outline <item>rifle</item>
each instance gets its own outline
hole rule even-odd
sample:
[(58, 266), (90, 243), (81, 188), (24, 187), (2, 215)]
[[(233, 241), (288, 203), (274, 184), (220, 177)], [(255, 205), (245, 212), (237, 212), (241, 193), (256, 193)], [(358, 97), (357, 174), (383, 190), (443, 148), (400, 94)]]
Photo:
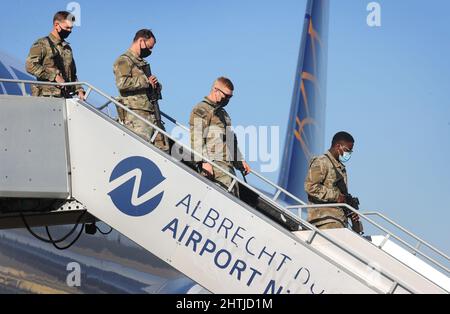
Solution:
[[(161, 130), (165, 130), (164, 123), (161, 117), (161, 113), (159, 105), (159, 100), (163, 99), (162, 98), (162, 92), (161, 94), (162, 87), (160, 83), (157, 83), (157, 84), (156, 88), (151, 88), (150, 86), (147, 90), (147, 96), (151, 104), (153, 105), (156, 124)], [(143, 70), (146, 76), (149, 77), (152, 75), (151, 71), (150, 66), (148, 63), (144, 68)], [(167, 137), (162, 134), (161, 135), (164, 141), (164, 145), (169, 148), (169, 152), (172, 145), (170, 142)]]
[(233, 164), (234, 166), (241, 174), (245, 183), (248, 183), (247, 180), (245, 172), (245, 168), (242, 161), (234, 161)]
[[(348, 192), (347, 185), (346, 185), (343, 177), (339, 173), (338, 179), (334, 184), (334, 186), (338, 188), (345, 198), (345, 203), (357, 210), (359, 210), (359, 207), (360, 203), (358, 198), (354, 197), (350, 194)], [(347, 208), (343, 208), (345, 214), (347, 218), (350, 218), (352, 222), (352, 230), (359, 234), (364, 234), (364, 231), (362, 223), (360, 220), (354, 220), (353, 217), (353, 212)]]
[(165, 130), (164, 123), (162, 120), (161, 115), (159, 104), (159, 100), (163, 99), (162, 98), (161, 89), (161, 85), (158, 83), (156, 88), (151, 90), (149, 93), (148, 97), (149, 97), (151, 103), (153, 104), (155, 112), (156, 125), (163, 130)]
[[(360, 203), (358, 198), (352, 196), (349, 192), (346, 184), (344, 178), (338, 170), (330, 158), (327, 156), (330, 161), (331, 162), (336, 173), (337, 180), (332, 184), (344, 195), (345, 199), (345, 203), (358, 211)], [(364, 233), (364, 229), (361, 221), (353, 219), (353, 212), (347, 208), (342, 208), (347, 218), (350, 218), (352, 223), (352, 230), (361, 235), (365, 234)]]
[(237, 169), (241, 174), (245, 183), (248, 183), (247, 180), (246, 176), (245, 171), (246, 170), (241, 159), (242, 157), (239, 151), (238, 146), (238, 142), (236, 134), (234, 132), (232, 133), (233, 139), (233, 145), (232, 150), (234, 154), (233, 153), (233, 158), (232, 163), (235, 169)]

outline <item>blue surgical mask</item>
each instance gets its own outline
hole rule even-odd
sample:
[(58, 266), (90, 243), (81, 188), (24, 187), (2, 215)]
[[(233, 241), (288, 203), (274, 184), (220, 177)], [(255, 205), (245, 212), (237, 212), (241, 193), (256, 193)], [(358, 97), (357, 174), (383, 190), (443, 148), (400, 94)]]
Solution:
[(345, 163), (346, 163), (351, 159), (352, 155), (350, 152), (344, 152), (342, 156), (339, 156), (339, 158), (340, 162)]

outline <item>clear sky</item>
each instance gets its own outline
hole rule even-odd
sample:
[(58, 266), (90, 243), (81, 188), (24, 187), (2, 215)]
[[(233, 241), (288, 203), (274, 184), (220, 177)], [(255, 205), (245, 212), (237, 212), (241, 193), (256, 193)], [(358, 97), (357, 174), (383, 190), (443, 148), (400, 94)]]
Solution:
[[(339, 130), (347, 130), (356, 137), (355, 154), (348, 166), (351, 193), (359, 196), (364, 209), (382, 211), (445, 251), (450, 252), (450, 106), (448, 92), (450, 84), (450, 22), (448, 18), (449, 0), (413, 0), (379, 1), (382, 9), (382, 27), (370, 28), (366, 23), (368, 0), (331, 0), (331, 14), (329, 39), (328, 98), (326, 130), (326, 144)], [(113, 61), (128, 48), (136, 29), (152, 27), (159, 41), (150, 60), (153, 71), (164, 85), (163, 110), (186, 124), (193, 105), (209, 92), (211, 82), (219, 75), (230, 76), (236, 85), (235, 96), (227, 109), (236, 125), (280, 125), (281, 143), (283, 145), (292, 93), (306, 0), (284, 0), (280, 1), (246, 0), (211, 1), (204, 0), (126, 1), (81, 0), (81, 26), (76, 28), (69, 40), (74, 50), (80, 80), (87, 81), (116, 96), (112, 68)], [(53, 12), (64, 9), (70, 1), (54, 0), (1, 1), (2, 17), (0, 24), (0, 50), (24, 61), (32, 41), (49, 33)], [(276, 182), (278, 172), (266, 174)], [(259, 163), (251, 163), (258, 170)]]

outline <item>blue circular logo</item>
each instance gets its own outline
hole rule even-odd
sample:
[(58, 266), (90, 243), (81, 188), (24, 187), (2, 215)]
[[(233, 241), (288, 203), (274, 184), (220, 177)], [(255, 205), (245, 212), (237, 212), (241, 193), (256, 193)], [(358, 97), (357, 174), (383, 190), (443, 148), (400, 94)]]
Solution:
[[(128, 158), (120, 162), (113, 170), (109, 180), (110, 184), (128, 174), (132, 176), (128, 180), (108, 193), (113, 203), (120, 211), (129, 216), (138, 217), (144, 216), (156, 209), (162, 200), (165, 191), (163, 191), (147, 200), (141, 203), (139, 199), (143, 198), (147, 199), (146, 195), (162, 183), (165, 179), (157, 165), (147, 158), (137, 156)], [(134, 206), (133, 201), (139, 204)]]

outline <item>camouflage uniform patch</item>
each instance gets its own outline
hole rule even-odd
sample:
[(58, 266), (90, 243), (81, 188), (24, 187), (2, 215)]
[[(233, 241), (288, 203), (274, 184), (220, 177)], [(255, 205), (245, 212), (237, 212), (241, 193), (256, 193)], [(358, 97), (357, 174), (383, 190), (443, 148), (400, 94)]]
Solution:
[[(70, 46), (66, 41), (62, 41), (51, 35), (37, 40), (31, 48), (26, 61), (26, 68), (27, 72), (36, 77), (37, 81), (51, 82), (55, 82), (55, 78), (59, 74), (63, 77), (66, 82), (78, 82), (77, 72), (72, 50)], [(32, 85), (32, 96), (60, 97), (68, 97), (69, 93), (79, 92), (84, 90), (81, 86), (74, 86), (66, 87), (64, 92), (62, 89), (52, 86), (46, 86)]]
[[(341, 193), (335, 185), (337, 178), (332, 162), (333, 162), (337, 169), (344, 178), (346, 185), (347, 183), (347, 176), (345, 166), (334, 158), (329, 151), (326, 154), (312, 159), (310, 163), (310, 166), (307, 177), (305, 181), (305, 190), (308, 195), (308, 198), (311, 204), (338, 203), (338, 199)], [(308, 221), (313, 224), (322, 229), (337, 228), (342, 228), (348, 226), (348, 221), (342, 209), (330, 207), (331, 208), (321, 208), (309, 209), (308, 214)]]
[[(214, 180), (218, 182), (221, 186), (227, 189), (232, 185), (233, 179), (227, 174), (220, 170), (216, 167), (213, 167), (213, 176)], [(222, 168), (226, 170), (230, 173), (234, 175), (236, 175), (233, 165), (231, 163), (227, 162), (216, 161), (215, 163)], [(231, 193), (238, 197), (239, 197), (239, 188), (238, 183), (236, 183), (231, 191)]]

